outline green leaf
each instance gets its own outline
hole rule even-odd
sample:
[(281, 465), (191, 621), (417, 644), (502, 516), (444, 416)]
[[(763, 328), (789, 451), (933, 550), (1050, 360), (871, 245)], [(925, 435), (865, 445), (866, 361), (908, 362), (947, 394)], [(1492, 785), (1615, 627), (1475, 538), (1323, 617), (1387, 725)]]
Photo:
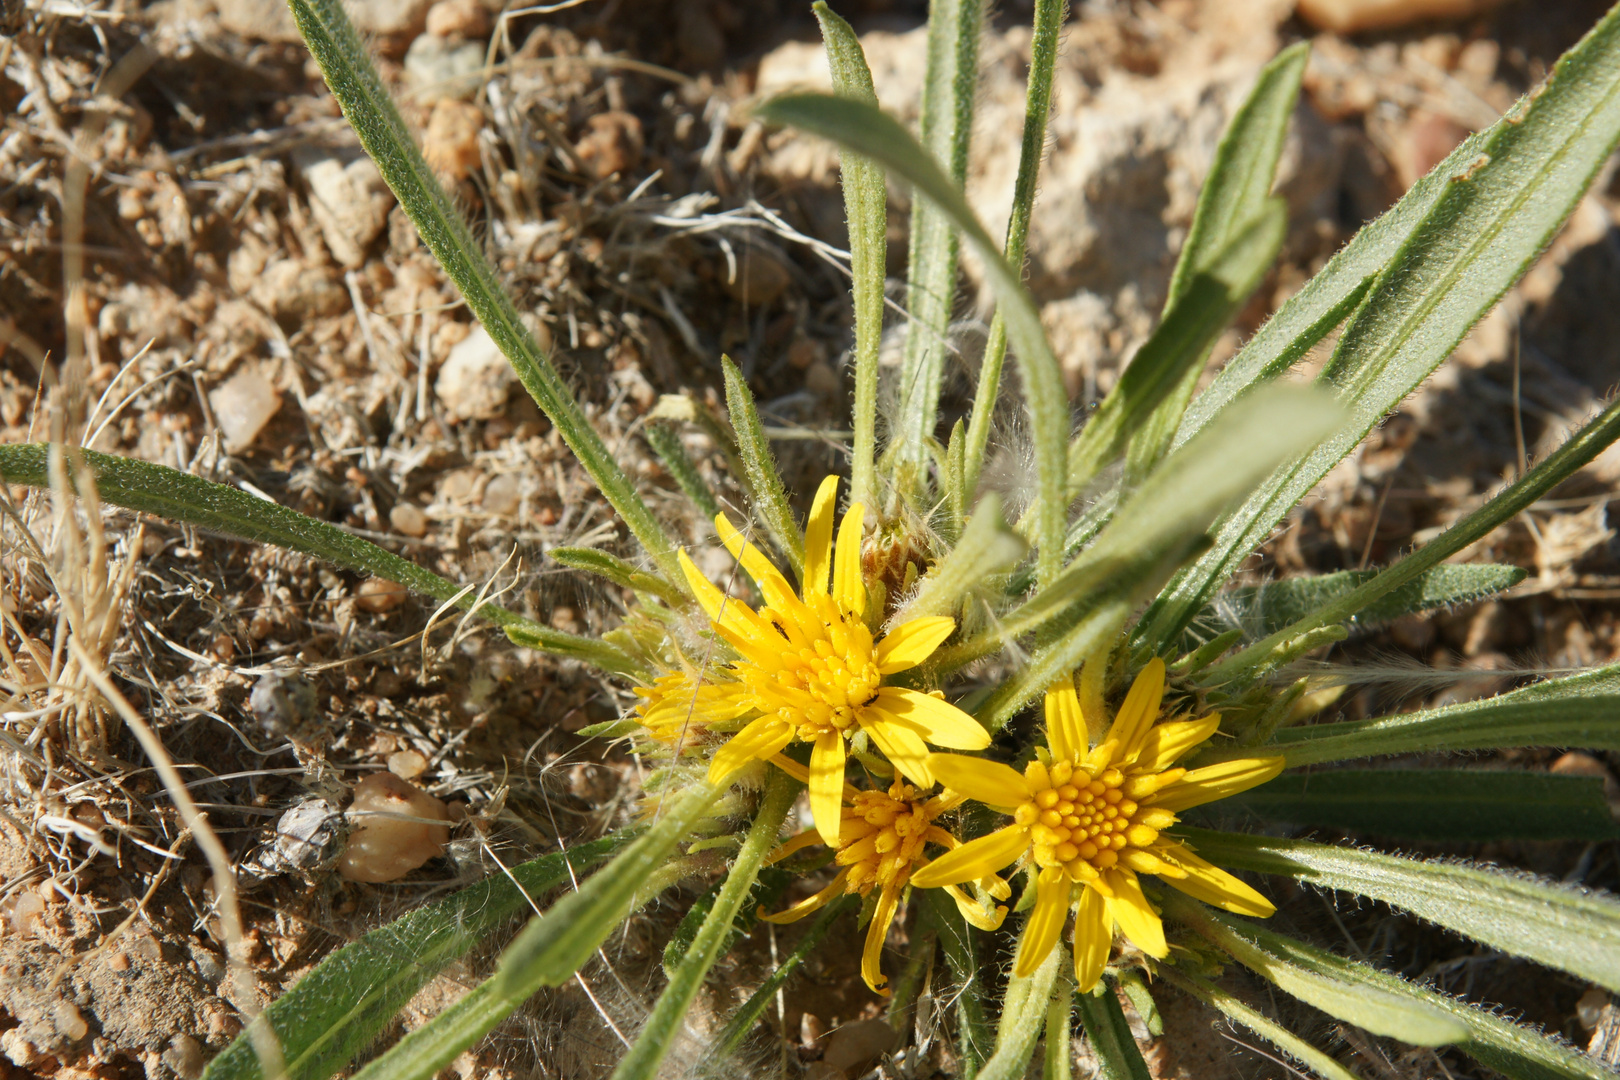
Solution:
[[(1299, 42), (1283, 51), (1262, 69), (1253, 89), (1232, 120), (1219, 145), (1168, 290), (1165, 317), (1184, 296), (1199, 272), (1215, 272), (1231, 281), (1231, 273), (1220, 273), (1228, 244), (1265, 211), (1309, 53), (1309, 42)], [(1128, 485), (1147, 475), (1167, 452), (1199, 380), (1214, 337), (1199, 353), (1198, 360), (1187, 365), (1175, 386), (1132, 439), (1127, 470)], [(1266, 261), (1268, 266), (1282, 240), (1280, 234)], [(1256, 277), (1242, 296), (1245, 301), (1260, 279)]]
[(1069, 979), (1061, 979), (1047, 1008), (1044, 1036), (1045, 1048), (1041, 1080), (1071, 1080), (1073, 1052), (1071, 1035), (1074, 1003), (1074, 985)]
[(1069, 496), (1078, 496), (1108, 463), (1119, 456), (1139, 433), (1147, 431), (1158, 449), (1140, 459), (1140, 473), (1130, 478), (1133, 487), (1168, 446), (1168, 437), (1159, 437), (1167, 419), (1151, 430), (1145, 426), (1156, 416), (1179, 415), (1186, 402), (1178, 396), (1183, 385), (1195, 385), (1210, 348), (1262, 279), (1285, 235), (1287, 215), (1280, 199), (1265, 203), (1249, 226), (1236, 234), (1209, 269), (1199, 271), (1131, 362), (1069, 449)]
[(1098, 1062), (1100, 1080), (1151, 1080), (1152, 1074), (1144, 1060), (1120, 1005), (1111, 980), (1106, 979), (1091, 993), (1078, 994), (1076, 1000), (1080, 1020)]
[(614, 1070), (613, 1080), (651, 1080), (685, 1024), (687, 1013), (707, 974), (721, 954), (740, 936), (736, 922), (740, 909), (751, 896), (763, 861), (776, 845), (778, 832), (803, 786), (783, 772), (772, 769), (760, 807), (716, 898), (702, 919), (700, 927), (669, 973), (669, 981), (636, 1039)]
[[(878, 370), (883, 324), (887, 218), (887, 194), (882, 170), (875, 162), (857, 153), (845, 151), (840, 158), (840, 173), (848, 226), (854, 321), (855, 396), (852, 414), (853, 426), (851, 502), (873, 505), (877, 496), (875, 461)], [(875, 89), (864, 52), (852, 27), (820, 0), (811, 5), (825, 40), (834, 91), (839, 95), (877, 107)]]
[[(1044, 154), (1056, 59), (1067, 0), (1035, 0), (1025, 115), (1019, 162), (1004, 247), (1005, 261), (1021, 275), (1025, 260), (1028, 232), (1041, 160)], [(977, 488), (998, 398), (1008, 339), (1005, 314), (998, 307), (990, 327), (967, 432), (963, 478), (964, 500), (970, 501)]]
[(1352, 413), (1353, 421), (1304, 457), (1281, 471), (1221, 527), (1212, 550), (1177, 578), (1143, 618), (1136, 640), (1156, 653), (1175, 640), (1218, 585), (1229, 577), (1303, 496), (1360, 441), (1369, 429), (1439, 365), (1471, 326), (1516, 281), (1561, 226), (1620, 136), (1620, 10), (1615, 10), (1559, 62), (1547, 83), (1477, 144), (1477, 157), (1453, 173), (1420, 224), (1406, 237), (1351, 320), (1322, 379)]
[[(632, 675), (640, 667), (619, 649), (595, 639), (555, 631), (491, 603), (479, 603), (473, 589), (455, 583), (334, 526), (227, 485), (211, 482), (165, 466), (76, 448), (70, 453), (81, 456), (93, 479), (97, 497), (106, 503), (184, 523), (207, 531), (255, 542), (270, 543), (322, 559), (351, 570), (390, 580), (467, 611), (477, 605), (477, 614), (503, 628), (515, 642), (530, 648), (579, 659), (609, 671)], [(49, 443), (0, 445), (0, 479), (7, 483), (49, 488)]]
[(1250, 814), (1266, 820), (1304, 826), (1327, 826), (1412, 840), (1604, 840), (1620, 838), (1620, 827), (1609, 812), (1600, 779), (1539, 773), (1448, 769), (1432, 770), (1346, 770), (1285, 774), (1265, 784), (1219, 801), (1215, 808), (1222, 813)]
[(1045, 959), (1030, 976), (1010, 976), (1002, 1000), (1002, 1013), (997, 1032), (995, 1050), (977, 1074), (977, 1080), (1022, 1080), (1037, 1043), (1045, 1028), (1047, 1010), (1057, 981), (1063, 978), (1069, 955), (1067, 948), (1060, 943), (1055, 945)]
[(629, 913), (637, 897), (653, 883), (668, 881), (669, 854), (710, 811), (720, 793), (710, 784), (698, 782), (671, 796), (656, 823), (608, 864), (540, 916), (535, 917), (504, 952), (494, 974), (425, 1025), (413, 1031), (359, 1072), (354, 1080), (429, 1080), (482, 1038), (541, 986), (556, 986), (571, 978)]
[(600, 490), (669, 580), (683, 583), (672, 544), (613, 457), (546, 355), (525, 327), (494, 270), (419, 151), (338, 0), (288, 0), (294, 20), (352, 128), (423, 239), (495, 343), (507, 357), (527, 391), (544, 412)]
[(1461, 1023), (1466, 1033), (1459, 1046), (1473, 1058), (1515, 1080), (1613, 1080), (1614, 1073), (1577, 1050), (1491, 1012), (1454, 999), (1366, 965), (1345, 960), (1326, 951), (1269, 930), (1257, 924), (1198, 905), (1189, 908), (1184, 902), (1182, 916), (1212, 940), (1222, 941), (1239, 935), (1257, 948), (1287, 962), (1346, 983), (1369, 987), (1427, 1006)]
[[(1348, 596), (1381, 573), (1376, 570), (1355, 570), (1300, 577), (1229, 589), (1219, 597), (1220, 607), (1237, 612), (1243, 628), (1252, 637), (1263, 637), (1301, 621)], [(1521, 567), (1494, 564), (1441, 564), (1424, 571), (1353, 615), (1358, 626), (1374, 625), (1426, 610), (1474, 602), (1517, 585), (1528, 575)], [(1200, 620), (1208, 622), (1215, 612), (1208, 608)]]
[(788, 503), (787, 496), (752, 395), (740, 371), (729, 357), (722, 356), (722, 366), (728, 407), (755, 512), (778, 549), (788, 560), (796, 577), (802, 577), (804, 553), (803, 535)]
[(1068, 400), (1057, 361), (1046, 338), (1036, 306), (1021, 281), (969, 207), (960, 190), (897, 121), (871, 106), (826, 95), (793, 94), (774, 98), (757, 108), (758, 116), (770, 122), (796, 126), (835, 141), (864, 154), (911, 182), (922, 196), (935, 202), (946, 212), (981, 259), (1007, 321), (1008, 335), (1021, 368), (1027, 404), (1030, 410), (1037, 478), (1037, 495), (1042, 507), (1036, 526), (1041, 580), (1054, 578), (1063, 563), (1064, 497), (1069, 419)]
[[(1285, 753), (1289, 768), (1378, 755), (1541, 746), (1620, 750), (1620, 664), (1561, 679), (1550, 680), (1488, 699), (1360, 721), (1350, 721), (1284, 729), (1275, 734), (1270, 747)], [(1253, 747), (1240, 751), (1220, 751), (1199, 757), (1199, 762), (1254, 754)]]
[(622, 587), (645, 593), (650, 593), (675, 606), (682, 606), (688, 602), (688, 596), (657, 575), (639, 569), (623, 559), (606, 552), (591, 548), (557, 547), (547, 552), (553, 560), (564, 566), (596, 575)]
[[(900, 405), (895, 415), (891, 436), (901, 490), (925, 491), (920, 475), (908, 483), (905, 473), (921, 471), (928, 459), (927, 445), (934, 437), (948, 346), (948, 332), (956, 294), (959, 243), (950, 211), (934, 203), (922, 200), (913, 206), (910, 227), (907, 294), (908, 323), (900, 371)], [(927, 41), (927, 61), (919, 118), (920, 149), (945, 170), (952, 188), (959, 191), (965, 183), (978, 71), (977, 53), (983, 18), (982, 0), (930, 0)]]
[(1270, 665), (1272, 653), (1285, 642), (1319, 627), (1338, 623), (1412, 585), (1444, 559), (1459, 552), (1520, 513), (1590, 461), (1620, 437), (1620, 400), (1614, 402), (1538, 465), (1479, 508), (1455, 524), (1423, 548), (1382, 571), (1347, 594), (1319, 608), (1209, 670), (1206, 679), (1212, 681)]
[[(1203, 540), (1205, 530), (1277, 465), (1315, 442), (1338, 422), (1341, 413), (1327, 396), (1307, 388), (1269, 387), (1240, 402), (1194, 441), (1176, 452), (1123, 504), (1097, 538), (1054, 582), (1004, 617), (994, 630), (957, 646), (941, 650), (934, 664), (943, 669), (973, 660), (1032, 630), (1070, 624), (1095, 606), (1124, 598), (1129, 606), (1155, 590)], [(1007, 716), (1045, 689), (1061, 670), (1071, 670), (1101, 639), (1089, 642), (1082, 653), (1070, 655), (1082, 643), (1074, 638), (1037, 653), (1028, 666), (998, 691), (991, 716)]]
[(1290, 1058), (1310, 1069), (1325, 1080), (1362, 1080), (1336, 1060), (1218, 986), (1194, 975), (1185, 974), (1167, 966), (1158, 968), (1158, 976), (1217, 1010), (1229, 1019), (1266, 1039)]
[(1352, 892), (1377, 899), (1507, 953), (1566, 971), (1615, 991), (1620, 990), (1620, 902), (1594, 892), (1545, 883), (1529, 877), (1449, 863), (1426, 862), (1300, 840), (1288, 840), (1188, 829), (1187, 836), (1200, 855), (1222, 867), (1289, 876), (1318, 886)]
[(708, 521), (712, 521), (720, 512), (718, 501), (683, 446), (678, 432), (673, 423), (651, 421), (644, 428), (642, 433), (677, 484)]
[(1371, 1033), (1420, 1046), (1440, 1046), (1463, 1041), (1469, 1034), (1465, 1024), (1447, 1011), (1372, 984), (1343, 978), (1338, 973), (1295, 962), (1290, 958), (1257, 945), (1250, 937), (1238, 932), (1230, 920), (1217, 919), (1209, 908), (1171, 890), (1162, 890), (1164, 913), (1190, 925), (1247, 967), (1286, 992), (1319, 1009)]
[[(289, 1080), (324, 1080), (343, 1068), (391, 1023), (395, 1014), (440, 970), (527, 907), (531, 897), (547, 892), (607, 857), (630, 840), (623, 834), (586, 843), (512, 867), (509, 876), (496, 876), (404, 916), (335, 951), (269, 1006), (265, 1012), (282, 1047)], [(261, 1067), (248, 1035), (244, 1032), (208, 1064), (202, 1080), (261, 1080)]]

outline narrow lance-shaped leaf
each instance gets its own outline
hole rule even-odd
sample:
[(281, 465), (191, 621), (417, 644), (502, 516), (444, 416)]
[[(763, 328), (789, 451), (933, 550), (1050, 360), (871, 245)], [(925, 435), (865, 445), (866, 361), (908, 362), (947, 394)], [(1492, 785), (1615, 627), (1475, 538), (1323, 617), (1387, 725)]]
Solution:
[(1348, 769), (1286, 774), (1206, 808), (1213, 814), (1253, 815), (1264, 820), (1302, 826), (1325, 826), (1404, 839), (1478, 841), (1570, 839), (1596, 841), (1620, 838), (1620, 826), (1609, 813), (1601, 781), (1596, 778), (1494, 770), (1372, 770)]
[(1296, 963), (1262, 948), (1243, 935), (1230, 931), (1228, 924), (1214, 920), (1208, 908), (1195, 900), (1164, 890), (1164, 913), (1190, 924), (1247, 967), (1286, 992), (1335, 1017), (1375, 1034), (1422, 1046), (1438, 1046), (1463, 1041), (1469, 1033), (1465, 1024), (1445, 1011), (1421, 1001)]
[(581, 409), (546, 355), (519, 319), (517, 311), (465, 223), (427, 165), (338, 0), (289, 0), (294, 20), (348, 121), (422, 238), (496, 344), (508, 358), (523, 385), (544, 412), (600, 490), (669, 580), (683, 583), (672, 544)]
[(1145, 615), (1136, 636), (1139, 644), (1157, 653), (1173, 642), (1215, 589), (1239, 566), (1291, 509), (1391, 409), (1443, 361), (1466, 332), (1521, 275), (1562, 224), (1620, 137), (1620, 10), (1614, 10), (1560, 61), (1539, 93), (1523, 102), (1478, 145), (1478, 157), (1453, 175), (1419, 226), (1409, 235), (1346, 328), (1323, 379), (1352, 412), (1352, 422), (1301, 459), (1284, 468), (1220, 528), (1211, 551), (1180, 575)]
[(759, 107), (758, 114), (767, 121), (796, 126), (861, 152), (912, 183), (920, 193), (946, 211), (982, 260), (1001, 309), (1006, 314), (1009, 337), (1020, 364), (1031, 419), (1037, 475), (1037, 497), (1043, 501), (1036, 529), (1039, 546), (1038, 563), (1041, 580), (1051, 580), (1061, 567), (1065, 513), (1066, 446), (1069, 427), (1068, 402), (1059, 367), (1041, 325), (1038, 311), (1021, 281), (964, 200), (961, 192), (898, 122), (873, 107), (827, 95), (795, 94), (779, 96)]
[(1573, 1048), (1500, 1016), (1360, 963), (1353, 962), (1253, 923), (1205, 907), (1183, 908), (1182, 916), (1218, 945), (1238, 936), (1282, 961), (1346, 983), (1379, 989), (1393, 996), (1421, 1003), (1458, 1021), (1467, 1032), (1458, 1045), (1473, 1058), (1515, 1080), (1613, 1080), (1613, 1073), (1595, 1060)]
[(1110, 980), (1104, 980), (1093, 993), (1078, 995), (1076, 1004), (1080, 1020), (1097, 1060), (1102, 1080), (1151, 1080), (1152, 1074), (1144, 1061)]
[[(1350, 570), (1318, 575), (1303, 576), (1226, 590), (1215, 599), (1220, 611), (1231, 612), (1238, 624), (1251, 637), (1264, 637), (1348, 596), (1382, 572), (1377, 570)], [(1421, 573), (1354, 614), (1359, 626), (1370, 626), (1431, 609), (1471, 603), (1513, 587), (1526, 578), (1527, 572), (1520, 567), (1496, 564), (1441, 564)], [(1215, 608), (1206, 608), (1199, 621), (1221, 620)]]
[[(267, 1007), (266, 1014), (283, 1050), (288, 1080), (325, 1080), (347, 1064), (392, 1024), (394, 1016), (441, 968), (466, 952), (503, 923), (527, 908), (531, 897), (547, 892), (601, 861), (630, 840), (623, 834), (586, 843), (512, 867), (509, 876), (497, 875), (396, 920), (335, 951)], [(245, 1032), (210, 1062), (201, 1080), (262, 1080), (260, 1062)]]
[(1317, 628), (1341, 622), (1415, 581), (1418, 577), (1520, 513), (1590, 461), (1620, 437), (1620, 399), (1616, 400), (1548, 457), (1477, 510), (1464, 517), (1423, 548), (1393, 564), (1347, 594), (1320, 607), (1206, 672), (1205, 680), (1213, 682), (1265, 666), (1276, 650), (1285, 649), (1288, 642)]
[(673, 423), (651, 421), (643, 428), (643, 435), (682, 491), (708, 520), (712, 521), (720, 512), (719, 504), (712, 491), (681, 443), (680, 436)]
[[(1262, 214), (1268, 200), (1309, 53), (1309, 42), (1300, 42), (1284, 50), (1261, 70), (1255, 85), (1220, 141), (1168, 290), (1166, 315), (1183, 296), (1199, 271), (1219, 270), (1227, 244)], [(1127, 466), (1127, 484), (1134, 484), (1151, 471), (1167, 452), (1203, 370), (1209, 351), (1207, 345), (1131, 440)], [(1259, 283), (1257, 278), (1242, 299)]]
[(1593, 892), (1465, 865), (1422, 861), (1299, 840), (1288, 840), (1188, 829), (1185, 835), (1200, 855), (1225, 868), (1290, 876), (1308, 883), (1372, 897), (1510, 954), (1565, 971), (1620, 992), (1620, 901)]
[(802, 534), (789, 506), (786, 493), (751, 393), (740, 371), (729, 357), (721, 357), (728, 408), (757, 517), (765, 527), (775, 545), (789, 561), (796, 576), (802, 576), (804, 550)]
[[(1620, 750), (1620, 666), (1610, 666), (1566, 678), (1551, 680), (1484, 700), (1361, 721), (1348, 721), (1285, 729), (1275, 735), (1270, 746), (1285, 754), (1290, 768), (1379, 755), (1542, 746)], [(1202, 762), (1252, 753), (1252, 749), (1212, 751), (1198, 758)]]
[(556, 547), (548, 553), (555, 562), (567, 567), (593, 574), (622, 587), (645, 593), (650, 593), (674, 605), (681, 605), (687, 602), (687, 596), (659, 576), (647, 572), (612, 554), (591, 548)]
[[(1041, 161), (1044, 154), (1056, 59), (1067, 0), (1035, 0), (1024, 123), (1019, 162), (1004, 248), (1005, 262), (1021, 275), (1025, 259), (1028, 232)], [(970, 501), (977, 489), (999, 393), (1008, 340), (1006, 316), (998, 306), (988, 334), (966, 438), (962, 487), (964, 501)]]
[(1059, 942), (1030, 976), (1010, 978), (1002, 1000), (1002, 1011), (994, 1052), (978, 1073), (978, 1080), (1018, 1080), (1023, 1077), (1036, 1044), (1044, 1030), (1047, 1008), (1057, 981), (1065, 976), (1063, 971), (1068, 961), (1069, 951)]
[[(928, 442), (933, 438), (948, 349), (948, 330), (956, 293), (959, 238), (949, 210), (925, 200), (914, 206), (910, 226), (907, 298), (908, 322), (900, 373), (900, 406), (895, 417), (893, 439), (900, 484), (919, 492), (925, 489), (918, 471), (926, 465)], [(977, 52), (983, 17), (982, 0), (930, 0), (927, 39), (927, 63), (920, 107), (920, 146), (945, 172), (953, 189), (961, 190), (965, 180), (978, 73)]]
[(627, 915), (637, 895), (659, 876), (676, 844), (690, 836), (694, 825), (709, 812), (719, 793), (710, 785), (699, 782), (670, 797), (660, 817), (645, 834), (541, 916), (534, 918), (503, 954), (495, 973), (429, 1022), (411, 1032), (359, 1072), (354, 1080), (430, 1080), (480, 1039), (542, 986), (556, 986), (571, 978)]
[[(877, 492), (875, 468), (877, 385), (883, 319), (887, 218), (887, 193), (882, 170), (875, 162), (858, 153), (845, 150), (840, 157), (840, 172), (848, 228), (853, 300), (855, 393), (852, 413), (853, 427), (851, 486), (851, 503), (874, 505)], [(835, 93), (877, 107), (875, 88), (860, 42), (852, 27), (820, 0), (811, 6), (823, 33)]]
[[(337, 564), (351, 570), (390, 580), (466, 611), (477, 603), (474, 592), (332, 525), (229, 486), (204, 480), (166, 466), (75, 448), (89, 468), (101, 501), (240, 539), (274, 544)], [(477, 605), (477, 614), (495, 623), (525, 646), (586, 661), (609, 671), (633, 675), (639, 666), (619, 649), (591, 638), (556, 631), (488, 602)], [(0, 445), (0, 478), (6, 482), (44, 488), (51, 486), (48, 474), (49, 443)]]

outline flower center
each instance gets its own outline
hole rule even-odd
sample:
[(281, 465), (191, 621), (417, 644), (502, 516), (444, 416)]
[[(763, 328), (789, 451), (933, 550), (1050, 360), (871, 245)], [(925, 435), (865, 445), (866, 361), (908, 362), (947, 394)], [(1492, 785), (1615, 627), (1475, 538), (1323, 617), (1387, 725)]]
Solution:
[(915, 789), (902, 781), (896, 781), (887, 792), (861, 791), (853, 797), (851, 807), (843, 812), (842, 844), (836, 856), (836, 863), (850, 868), (845, 892), (866, 895), (874, 885), (899, 888), (908, 880), (913, 866), (925, 846), (925, 835), (932, 821), (921, 802), (914, 801)]
[(782, 649), (771, 657), (771, 663), (745, 662), (737, 672), (767, 712), (774, 710), (781, 719), (798, 727), (798, 737), (809, 742), (828, 730), (844, 731), (854, 724), (856, 710), (870, 702), (882, 681), (875, 661), (872, 634), (861, 618), (843, 615), (829, 597), (815, 597), (816, 605), (798, 604), (788, 611), (768, 608), (761, 612), (783, 635)]
[(1099, 872), (1115, 865), (1126, 846), (1144, 847), (1157, 840), (1159, 831), (1137, 820), (1140, 807), (1121, 790), (1125, 778), (1119, 770), (1111, 767), (1094, 776), (1064, 759), (1048, 767), (1033, 761), (1025, 773), (1034, 797), (1017, 808), (1015, 821), (1030, 828), (1035, 861), (1043, 867), (1062, 867), (1074, 881), (1094, 880)]

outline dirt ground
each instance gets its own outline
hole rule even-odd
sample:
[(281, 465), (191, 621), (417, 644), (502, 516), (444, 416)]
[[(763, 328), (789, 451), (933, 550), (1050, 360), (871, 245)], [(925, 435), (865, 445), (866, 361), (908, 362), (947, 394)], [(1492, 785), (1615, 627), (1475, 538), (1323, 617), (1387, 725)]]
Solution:
[[(156, 731), (239, 866), (257, 999), (270, 1001), (335, 947), (419, 904), (524, 858), (603, 833), (628, 817), (642, 772), (622, 748), (575, 734), (634, 702), (583, 667), (516, 648), (491, 629), (433, 617), (433, 605), (300, 556), (109, 511), (103, 541), (44, 495), (16, 488), (0, 536), (0, 692), (0, 1077), (191, 1077), (240, 1027), (206, 863), (124, 723), (87, 705), (88, 673), (63, 658), (76, 640)], [(175, 466), (317, 515), (463, 583), (496, 583), (508, 605), (571, 632), (610, 628), (624, 599), (547, 558), (561, 544), (631, 551), (628, 537), (484, 336), (354, 142), (278, 0), (21, 0), (0, 9), (0, 442), (37, 441), (62, 430), (98, 449)], [(747, 374), (798, 493), (841, 462), (851, 324), (835, 154), (747, 117), (755, 94), (827, 79), (808, 5), (789, 0), (598, 0), (505, 16), (495, 0), (357, 0), (353, 10), (424, 149), (475, 225), (519, 306), (652, 506), (689, 545), (705, 533), (638, 433), (662, 394), (687, 392), (719, 407), (721, 353)], [(1285, 0), (1085, 0), (1067, 27), (1028, 273), (1081, 417), (1152, 327), (1217, 138), (1260, 65), (1285, 43), (1314, 36), (1313, 56), (1279, 186), (1293, 216), (1284, 257), (1214, 357), (1220, 363), (1365, 220), (1538, 81), (1606, 5), (1508, 2), (1472, 18), (1344, 38), (1312, 30)], [(1251, 568), (1256, 577), (1377, 565), (1436, 532), (1559, 441), (1613, 391), (1620, 368), (1620, 190), (1611, 168), (1536, 269), (1408, 402), (1320, 487)], [(1619, 656), (1620, 548), (1607, 518), (1620, 478), (1614, 451), (1467, 556), (1525, 566), (1530, 577), (1501, 599), (1361, 632), (1333, 655), (1369, 671), (1339, 707), (1349, 717), (1494, 693), (1540, 671), (1606, 663)], [(1584, 1047), (1605, 1015), (1603, 995), (1387, 910), (1278, 885), (1282, 927), (1509, 1011)], [(452, 1070), (462, 1076), (605, 1076), (630, 1029), (657, 991), (660, 946), (690, 894), (677, 890), (639, 916), (579, 984), (545, 995)], [(402, 881), (368, 885), (280, 863), (264, 846), (283, 811), (314, 792), (341, 805), (357, 780), (386, 771), (408, 777), (449, 806), (450, 846)], [(676, 1052), (675, 1071), (844, 1075), (821, 1060), (842, 1024), (879, 1014), (845, 948), (814, 957), (738, 1061), (705, 1062), (701, 1037)], [(970, 195), (995, 232), (1005, 222), (1017, 157), (1031, 4), (1006, 0), (988, 25)], [(1208, 1080), (1285, 1075), (1267, 1051), (1166, 990), (1164, 1037), (1139, 1030), (1157, 1075)], [(1231, 985), (1370, 1077), (1488, 1076), (1459, 1052), (1403, 1052), (1232, 976)], [(919, 0), (841, 0), (865, 42), (883, 104), (914, 118), (924, 58)], [(1620, 887), (1616, 844), (1418, 845), (1385, 848), (1476, 858), (1610, 890)], [(747, 994), (796, 929), (760, 930), (731, 958), (693, 1018), (696, 1033)], [(967, 407), (988, 309), (973, 266), (966, 268), (947, 420)], [(494, 945), (432, 983), (402, 1020), (414, 1028), (476, 981)], [(1489, 764), (1612, 775), (1613, 755), (1497, 754)], [(1015, 409), (1001, 430), (991, 480), (1016, 497), (1025, 485)], [(906, 195), (892, 191), (888, 275), (904, 279)], [(722, 495), (736, 497), (713, 443), (694, 430), (685, 443)], [(919, 1004), (917, 1040), (937, 1048), (949, 994)], [(910, 1076), (950, 1068), (936, 1048)], [(889, 941), (894, 963), (908, 944), (903, 921)]]

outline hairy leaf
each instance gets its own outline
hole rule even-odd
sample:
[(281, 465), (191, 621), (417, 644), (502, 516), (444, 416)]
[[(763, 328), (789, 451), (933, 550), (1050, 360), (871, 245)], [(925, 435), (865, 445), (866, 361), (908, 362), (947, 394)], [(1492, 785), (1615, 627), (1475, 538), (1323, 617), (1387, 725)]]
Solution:
[(789, 561), (796, 576), (802, 576), (804, 553), (803, 535), (788, 503), (787, 496), (751, 393), (740, 371), (729, 357), (722, 357), (727, 404), (756, 514), (778, 549)]

